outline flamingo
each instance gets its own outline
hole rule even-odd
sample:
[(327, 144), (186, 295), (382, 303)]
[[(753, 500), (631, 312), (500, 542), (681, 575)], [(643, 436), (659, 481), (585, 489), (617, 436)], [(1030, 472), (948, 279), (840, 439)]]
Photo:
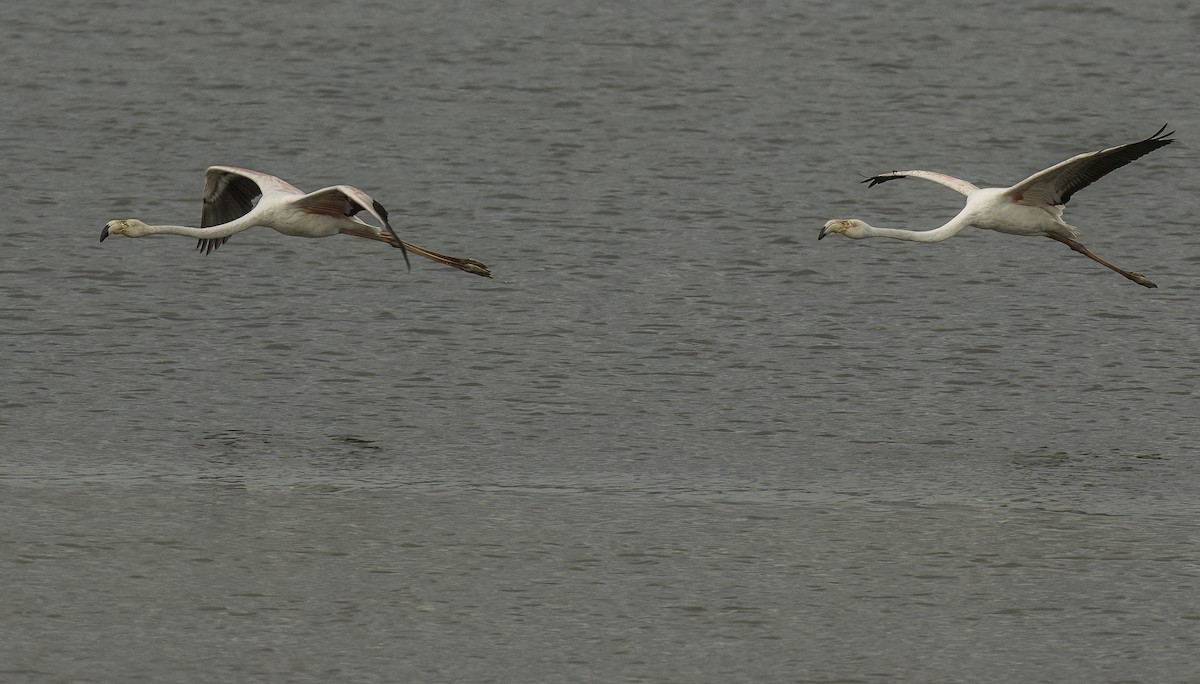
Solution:
[(1009, 188), (980, 188), (967, 181), (937, 172), (922, 170), (895, 171), (870, 177), (862, 181), (870, 187), (900, 178), (915, 177), (938, 183), (967, 196), (965, 207), (947, 223), (936, 229), (919, 231), (873, 227), (858, 219), (837, 219), (828, 221), (817, 236), (819, 240), (830, 234), (842, 234), (849, 238), (885, 237), (918, 242), (939, 242), (954, 236), (968, 226), (1023, 236), (1043, 236), (1057, 241), (1148, 289), (1158, 286), (1141, 274), (1124, 270), (1097, 256), (1076, 240), (1080, 231), (1062, 220), (1063, 208), (1075, 193), (1115, 170), (1151, 152), (1174, 142), (1165, 125), (1153, 135), (1141, 141), (1078, 155), (1036, 173)]
[[(201, 228), (167, 225), (149, 225), (137, 219), (110, 220), (101, 232), (100, 242), (112, 235), (139, 237), (155, 234), (169, 234), (198, 238), (197, 250), (207, 254), (220, 247), (233, 235), (255, 226), (265, 226), (289, 236), (316, 238), (344, 234), (380, 241), (400, 249), (409, 268), (408, 251), (472, 274), (491, 277), (490, 270), (480, 261), (446, 256), (401, 240), (389, 224), (387, 210), (361, 189), (346, 185), (331, 186), (307, 194), (278, 177), (242, 168), (227, 166), (211, 166), (206, 170)], [(363, 210), (380, 223), (381, 227), (369, 224), (354, 215)]]

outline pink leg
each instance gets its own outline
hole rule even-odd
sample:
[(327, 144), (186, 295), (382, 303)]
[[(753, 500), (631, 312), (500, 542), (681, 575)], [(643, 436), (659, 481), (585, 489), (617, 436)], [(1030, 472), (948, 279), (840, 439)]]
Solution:
[(1124, 270), (1101, 258), (1093, 253), (1076, 240), (1055, 234), (1048, 234), (1045, 236), (1063, 243), (1073, 250), (1084, 255), (1102, 265), (1143, 286), (1149, 288), (1156, 288), (1157, 285), (1144, 276), (1139, 273)]

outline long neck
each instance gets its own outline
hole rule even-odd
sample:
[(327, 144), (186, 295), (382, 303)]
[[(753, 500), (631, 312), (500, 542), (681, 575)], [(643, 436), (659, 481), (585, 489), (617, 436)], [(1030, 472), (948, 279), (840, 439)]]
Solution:
[(176, 235), (199, 238), (220, 237), (211, 234), (210, 230), (193, 227), (170, 225), (147, 225), (143, 232), (147, 235), (161, 234)]
[(932, 230), (919, 231), (866, 226), (866, 235), (873, 237), (882, 237), (919, 242), (939, 242), (953, 236), (971, 224), (970, 218), (964, 214), (960, 213), (944, 225)]
[(177, 235), (204, 239), (211, 239), (227, 237), (257, 225), (256, 218), (248, 214), (232, 221), (210, 227), (202, 228), (174, 225), (148, 225), (144, 230), (144, 235), (159, 234)]

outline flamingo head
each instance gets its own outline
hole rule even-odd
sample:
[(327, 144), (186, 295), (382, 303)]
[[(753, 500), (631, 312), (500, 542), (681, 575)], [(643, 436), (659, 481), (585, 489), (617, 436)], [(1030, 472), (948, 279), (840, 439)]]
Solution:
[(835, 219), (827, 222), (821, 230), (818, 236), (819, 240), (830, 234), (840, 233), (849, 238), (856, 239), (860, 239), (868, 237), (867, 232), (869, 228), (868, 224), (858, 219)]
[(140, 237), (148, 234), (147, 228), (147, 224), (137, 219), (122, 219), (108, 222), (102, 231), (100, 237), (101, 242), (111, 235), (123, 235), (129, 237)]

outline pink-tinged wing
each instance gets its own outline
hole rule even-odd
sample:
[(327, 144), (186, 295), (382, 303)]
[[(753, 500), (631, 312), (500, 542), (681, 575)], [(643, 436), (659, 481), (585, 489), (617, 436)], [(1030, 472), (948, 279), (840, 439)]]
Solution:
[(305, 195), (292, 201), (293, 206), (307, 213), (335, 216), (351, 217), (364, 210), (382, 225), (387, 225), (387, 211), (366, 193), (351, 186), (339, 185), (325, 188)]
[(387, 211), (380, 203), (358, 188), (346, 184), (324, 188), (296, 199), (292, 205), (307, 213), (351, 218), (362, 223), (355, 215), (363, 210), (381, 224), (377, 229), (386, 237), (390, 237), (389, 244), (400, 248), (407, 264), (409, 263), (407, 251), (404, 244), (389, 224)]
[[(207, 228), (224, 224), (242, 217), (252, 209), (255, 201), (266, 192), (279, 192), (302, 194), (300, 190), (279, 178), (266, 174), (242, 168), (226, 166), (212, 166), (206, 169), (201, 228)], [(229, 237), (208, 239), (199, 239), (197, 249), (207, 254), (225, 243)]]
[(878, 184), (901, 178), (911, 177), (923, 179), (937, 183), (952, 189), (964, 195), (969, 195), (980, 188), (969, 182), (952, 176), (932, 171), (922, 170), (908, 170), (906, 171), (895, 171), (866, 178), (862, 183), (869, 183), (869, 188)]
[(1165, 125), (1153, 135), (1141, 141), (1078, 155), (1032, 175), (1008, 189), (1007, 193), (1017, 199), (1018, 203), (1036, 206), (1052, 206), (1065, 205), (1075, 193), (1108, 174), (1155, 150), (1174, 142), (1170, 137), (1175, 131), (1165, 133)]

